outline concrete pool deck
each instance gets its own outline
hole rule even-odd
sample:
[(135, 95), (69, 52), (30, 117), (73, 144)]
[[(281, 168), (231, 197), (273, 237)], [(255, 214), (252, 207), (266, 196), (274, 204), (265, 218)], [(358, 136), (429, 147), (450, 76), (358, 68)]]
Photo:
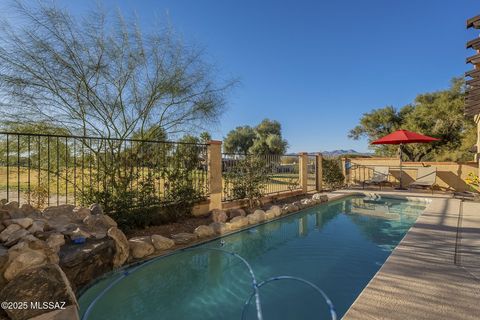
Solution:
[[(375, 276), (359, 296), (343, 318), (347, 320), (368, 319), (387, 319), (391, 320), (420, 319), (479, 319), (480, 315), (480, 203), (464, 202), (459, 236), (457, 240), (457, 231), (461, 202), (447, 194), (424, 194), (404, 192), (355, 190), (347, 190), (330, 194), (331, 198), (351, 193), (374, 193), (405, 197), (413, 196), (433, 199)], [(456, 243), (457, 247), (457, 264), (454, 263)]]

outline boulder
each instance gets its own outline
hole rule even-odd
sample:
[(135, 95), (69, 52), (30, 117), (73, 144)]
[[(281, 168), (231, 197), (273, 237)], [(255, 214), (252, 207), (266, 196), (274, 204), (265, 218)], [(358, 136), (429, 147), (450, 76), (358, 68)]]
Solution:
[(144, 237), (138, 237), (132, 238), (128, 240), (130, 250), (130, 254), (133, 258), (138, 259), (140, 259), (150, 255), (154, 253), (155, 249), (152, 243), (151, 237), (147, 236), (142, 236)]
[(9, 236), (4, 244), (8, 247), (12, 246), (30, 233), (26, 230), (24, 229), (20, 229), (14, 232)]
[(4, 209), (0, 208), (0, 221), (5, 221), (3, 220), (11, 219), (11, 217), (8, 211)]
[[(65, 274), (58, 265), (52, 264), (47, 264), (26, 271), (20, 274), (6, 285), (0, 292), (0, 297), (1, 301), (10, 301), (27, 302), (30, 307), (30, 303), (55, 302), (59, 302), (58, 308), (70, 306), (77, 306), (77, 301), (69, 282)], [(53, 311), (42, 308), (29, 308), (21, 308), (7, 309), (6, 312), (11, 319), (29, 319), (47, 312)], [(71, 317), (62, 319), (76, 319)]]
[(5, 228), (5, 227), (1, 222), (0, 225), (0, 234)]
[(265, 212), (262, 210), (255, 210), (254, 213), (247, 215), (248, 220), (249, 224), (255, 224), (260, 222), (265, 221)]
[(306, 207), (309, 207), (315, 204), (315, 202), (311, 199), (302, 199), (301, 202), (302, 205)]
[(245, 217), (246, 215), (246, 214), (245, 210), (241, 209), (231, 209), (229, 210), (228, 211), (228, 215), (229, 219), (232, 219), (239, 216)]
[(15, 232), (23, 228), (20, 226), (16, 224), (11, 224), (0, 233), (0, 241), (4, 242)]
[(274, 205), (272, 206), (271, 206), (269, 210), (273, 212), (275, 216), (276, 217), (281, 216), (282, 212), (282, 210), (279, 206), (275, 205)]
[(25, 214), (21, 211), (19, 207), (19, 203), (15, 201), (10, 201), (2, 206), (2, 209), (6, 211), (7, 211), (9, 218), (13, 219), (20, 218), (24, 218), (25, 216)]
[(129, 245), (128, 241), (126, 237), (122, 231), (116, 227), (112, 227), (107, 231), (107, 235), (115, 241), (115, 254), (113, 258), (113, 267), (115, 268), (119, 267), (124, 264), (127, 260), (129, 255)]
[(31, 223), (33, 224), (28, 228), (28, 231), (32, 234), (34, 234), (38, 232), (43, 232), (46, 224), (45, 221), (41, 220), (35, 220)]
[(312, 200), (316, 201), (317, 203), (320, 202), (327, 202), (328, 200), (328, 196), (320, 193), (317, 193), (312, 196)]
[(211, 226), (204, 225), (200, 225), (194, 230), (194, 234), (199, 238), (204, 238), (213, 236), (215, 233), (215, 232)]
[(172, 238), (176, 245), (177, 244), (187, 244), (197, 239), (197, 235), (192, 233), (187, 233), (183, 232), (183, 233), (174, 234), (173, 233)]
[(103, 210), (100, 204), (95, 204), (97, 203), (93, 204), (89, 207), (89, 209), (92, 215), (94, 215), (103, 214)]
[(20, 250), (9, 251), (9, 255), (8, 259), (7, 266), (4, 272), (4, 278), (8, 281), (10, 281), (25, 270), (43, 265), (47, 263), (47, 257), (45, 253), (41, 250), (33, 250), (26, 246), (19, 249)]
[(90, 209), (83, 207), (75, 207), (72, 212), (75, 219), (81, 221), (82, 221), (87, 217), (91, 215), (91, 213)]
[(41, 216), (41, 211), (35, 208), (31, 205), (27, 203), (24, 203), (20, 208), (20, 209), (24, 214), (27, 217), (33, 218), (37, 218)]
[(226, 223), (216, 222), (214, 222), (210, 224), (216, 234), (220, 234), (221, 235), (226, 233), (230, 231), (230, 224), (227, 225)]
[(231, 228), (235, 229), (239, 229), (249, 225), (249, 221), (248, 218), (244, 216), (236, 216), (238, 217), (234, 217), (230, 222), (230, 224)]
[(78, 226), (75, 228), (73, 228), (63, 232), (64, 235), (68, 237), (72, 240), (74, 240), (82, 238), (86, 239), (93, 238), (97, 238), (85, 229), (86, 228), (82, 226)]
[(225, 211), (223, 210), (218, 209), (214, 209), (213, 211), (212, 209), (212, 214), (211, 214), (213, 222), (217, 222), (224, 223), (227, 221), (228, 217)]
[(275, 218), (275, 214), (274, 211), (273, 211), (269, 209), (269, 211), (268, 209), (265, 213), (265, 217), (267, 220), (271, 220), (271, 219)]
[(8, 226), (12, 224), (16, 224), (21, 226), (21, 227), (26, 229), (30, 227), (32, 225), (33, 221), (33, 219), (29, 218), (19, 218), (15, 219), (10, 219), (3, 221), (4, 226)]
[(53, 206), (48, 207), (44, 210), (42, 215), (46, 218), (50, 219), (52, 218), (56, 218), (60, 216), (69, 216), (67, 217), (73, 218), (73, 210), (75, 207), (74, 205), (66, 204), (63, 205)]
[(80, 320), (78, 311), (78, 307), (76, 305), (72, 305), (70, 306), (63, 308), (65, 309), (55, 310), (50, 312), (44, 313), (38, 316), (28, 319), (29, 320)]
[[(2, 288), (5, 286), (6, 282), (6, 281), (3, 275), (7, 266), (8, 266), (8, 258), (9, 254), (8, 250), (4, 246), (0, 245), (0, 288)], [(0, 318), (1, 320), (2, 318), (0, 316)], [(0, 309), (1, 311), (1, 307)]]
[(159, 235), (152, 235), (151, 238), (152, 243), (156, 251), (157, 250), (166, 250), (172, 248), (175, 244), (175, 242), (173, 240), (163, 236)]
[(86, 217), (83, 221), (84, 224), (88, 227), (94, 230), (97, 229), (107, 229), (107, 230), (111, 227), (117, 227), (117, 223), (110, 217), (107, 215), (101, 214), (98, 214), (94, 215), (90, 215)]
[(60, 266), (67, 276), (74, 290), (77, 290), (101, 275), (113, 270), (113, 262), (115, 254), (115, 240), (108, 238), (99, 240), (89, 239), (82, 245), (70, 243), (61, 246), (59, 254), (60, 259), (59, 264)]
[(62, 234), (54, 233), (56, 234), (52, 234), (48, 237), (46, 241), (47, 245), (51, 248), (56, 252), (58, 252), (59, 251), (61, 246), (65, 244), (65, 239), (63, 234)]

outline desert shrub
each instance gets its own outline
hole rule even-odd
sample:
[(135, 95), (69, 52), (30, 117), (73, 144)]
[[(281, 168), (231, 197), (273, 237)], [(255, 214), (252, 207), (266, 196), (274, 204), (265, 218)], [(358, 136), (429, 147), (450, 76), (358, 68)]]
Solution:
[(230, 171), (225, 174), (228, 186), (232, 195), (236, 199), (247, 199), (249, 207), (252, 208), (259, 204), (260, 200), (264, 193), (265, 186), (269, 179), (269, 173), (270, 171), (266, 160), (260, 156), (253, 156), (253, 155), (240, 160), (236, 161), (235, 166)]
[(323, 170), (323, 181), (326, 187), (330, 189), (337, 189), (343, 186), (344, 182), (344, 177), (341, 165), (343, 163), (338, 159), (333, 159), (323, 158), (322, 162)]

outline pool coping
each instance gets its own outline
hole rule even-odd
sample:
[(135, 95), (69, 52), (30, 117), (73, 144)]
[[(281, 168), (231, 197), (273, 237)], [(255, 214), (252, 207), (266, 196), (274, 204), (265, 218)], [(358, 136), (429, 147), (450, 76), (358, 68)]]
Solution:
[[(464, 268), (454, 264), (454, 257), (457, 238), (457, 226), (459, 219), (460, 200), (449, 197), (423, 196), (432, 200), (417, 220), (347, 311), (342, 319), (350, 320), (365, 319), (387, 319), (391, 320), (418, 319), (477, 319), (480, 312), (480, 281)], [(480, 203), (475, 204), (469, 203), (464, 212), (469, 215), (468, 226), (462, 225), (480, 236), (480, 215), (473, 212), (480, 212)], [(405, 196), (405, 193), (399, 193), (393, 192), (393, 195)], [(392, 193), (376, 192), (391, 197)]]

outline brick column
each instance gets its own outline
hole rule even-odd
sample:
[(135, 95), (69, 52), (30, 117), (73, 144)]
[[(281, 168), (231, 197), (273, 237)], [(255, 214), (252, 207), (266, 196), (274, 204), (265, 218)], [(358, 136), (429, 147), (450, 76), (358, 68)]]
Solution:
[(477, 127), (477, 145), (476, 156), (476, 160), (478, 164), (479, 168), (478, 171), (478, 175), (480, 178), (480, 115), (479, 113), (476, 117)]
[(308, 162), (308, 155), (306, 152), (302, 152), (298, 154), (299, 156), (299, 170), (300, 184), (301, 188), (304, 193), (307, 193), (308, 187), (308, 170), (307, 166)]
[(213, 140), (208, 142), (208, 177), (210, 197), (210, 203), (209, 210), (218, 209), (222, 209), (222, 159), (221, 148), (222, 142)]
[(321, 153), (317, 153), (316, 156), (316, 188), (317, 192), (322, 192), (323, 188), (323, 156)]

